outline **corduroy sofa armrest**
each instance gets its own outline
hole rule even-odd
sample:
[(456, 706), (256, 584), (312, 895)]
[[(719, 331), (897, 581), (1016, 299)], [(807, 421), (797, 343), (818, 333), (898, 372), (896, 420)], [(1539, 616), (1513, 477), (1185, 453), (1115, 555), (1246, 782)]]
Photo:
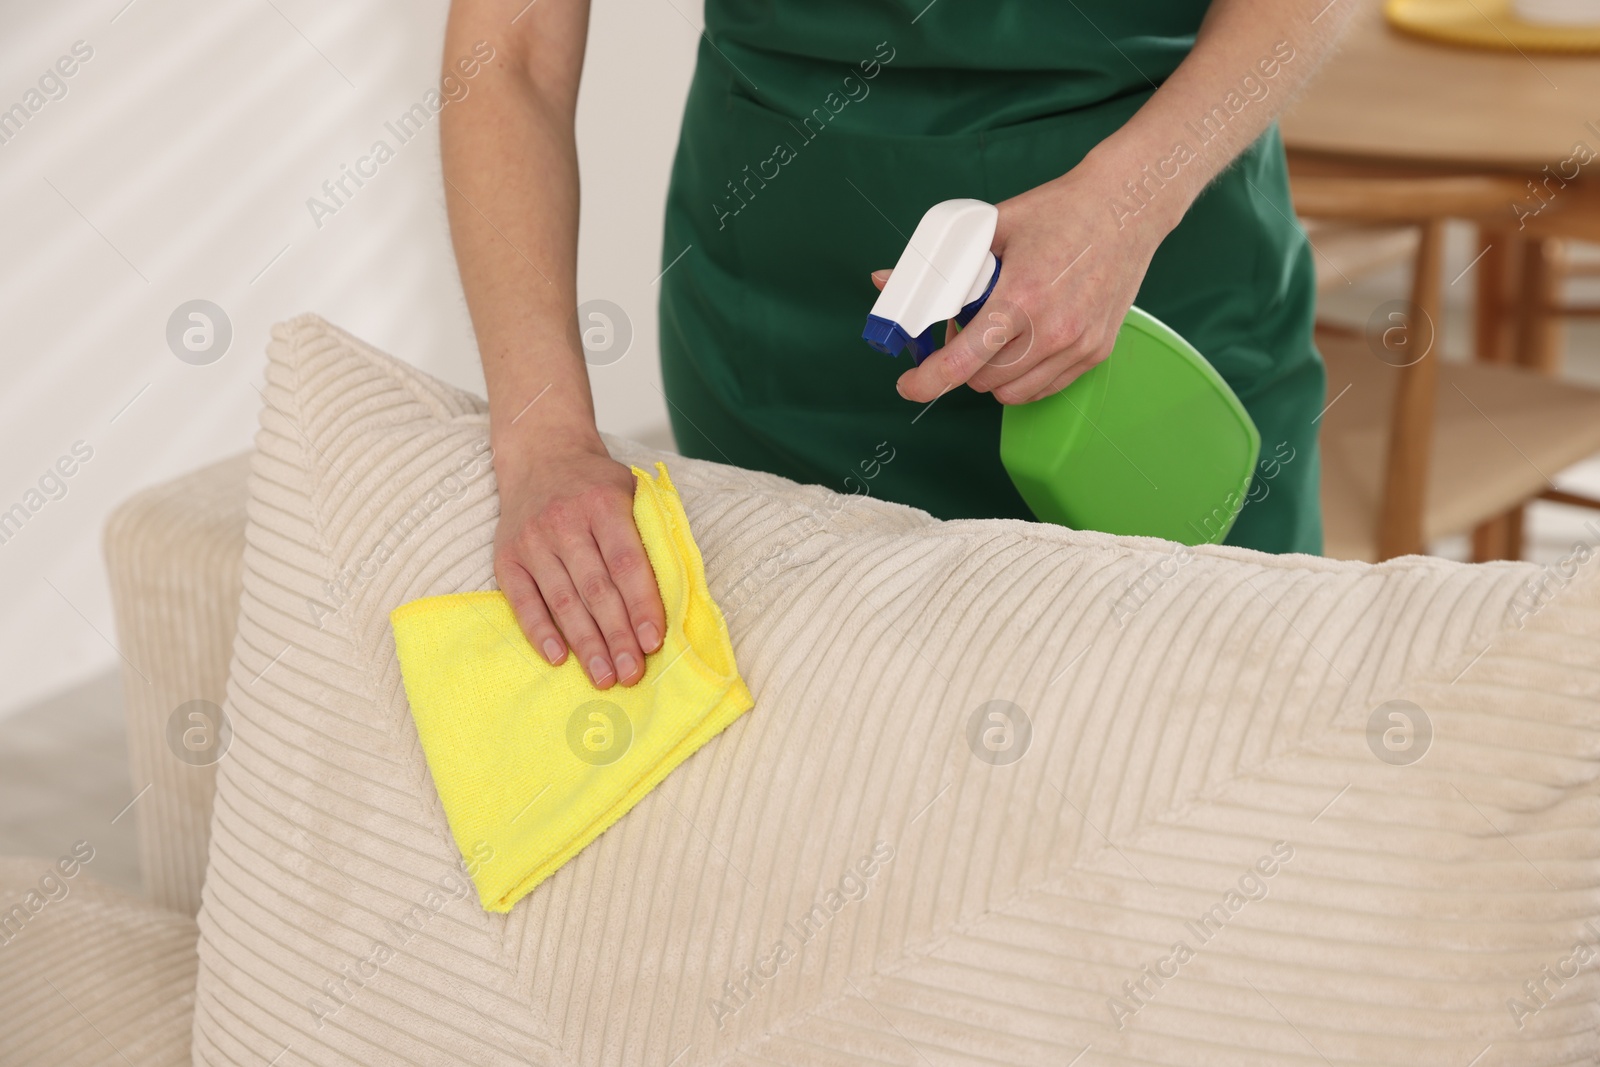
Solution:
[(206, 864), (217, 760), (224, 757), (228, 732), (220, 720), (240, 601), (249, 456), (248, 452), (140, 492), (118, 507), (107, 522), (104, 542), (123, 672), (131, 780), (136, 796), (140, 864), (147, 897), (160, 906), (191, 916), (198, 912)]

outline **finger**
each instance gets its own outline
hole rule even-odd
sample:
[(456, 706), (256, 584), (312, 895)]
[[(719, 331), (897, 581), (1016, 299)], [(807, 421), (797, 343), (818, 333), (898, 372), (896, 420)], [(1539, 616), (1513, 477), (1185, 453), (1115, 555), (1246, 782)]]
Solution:
[(660, 649), (665, 633), (665, 618), (656, 578), (630, 513), (609, 521), (597, 520), (594, 526), (594, 535), (605, 565), (625, 605), (628, 617), (640, 648), (647, 654)]
[(1079, 377), (1107, 359), (1113, 350), (1117, 336), (1114, 331), (1109, 337), (1094, 329), (1083, 333), (1047, 362), (1056, 375), (1048, 380), (1035, 378), (1025, 382), (1020, 377), (1011, 386), (1023, 401), (1050, 395), (1061, 390)]
[(995, 398), (1006, 404), (1027, 403), (1050, 395), (1061, 390), (1104, 359), (1104, 355), (1093, 349), (1074, 348), (1042, 361), (1027, 372), (992, 391)]
[(1045, 399), (1061, 391), (1080, 375), (1074, 371), (1066, 373), (1059, 374), (1043, 387), (1017, 403), (1031, 403)]
[(626, 603), (616, 587), (594, 538), (590, 535), (563, 545), (563, 561), (593, 621), (603, 637), (618, 680), (627, 686), (637, 682), (644, 672), (644, 655), (635, 634)]
[[(1107, 357), (1116, 339), (1115, 330), (1108, 334), (1098, 325), (1086, 325), (1071, 314), (1058, 314), (1044, 327), (1036, 331), (1023, 309), (1008, 306), (1003, 313), (1022, 322), (1023, 328), (987, 366), (973, 375), (969, 383), (976, 390), (990, 392), (1007, 403), (1023, 402), (1042, 392), (1046, 392), (1051, 381), (1069, 368), (1076, 368), (1074, 378)], [(1053, 371), (1045, 376), (1034, 375), (1024, 384), (1023, 379), (1047, 364)]]
[(1016, 404), (1029, 402), (1047, 390), (1056, 379), (1062, 376), (1063, 366), (1057, 358), (1042, 362), (1017, 378), (995, 388), (992, 395), (1003, 404)]
[(993, 328), (981, 326), (976, 321), (915, 368), (902, 375), (897, 382), (898, 392), (908, 400), (924, 403), (930, 402), (951, 388), (965, 383), (981, 368), (994, 353), (1002, 349), (1006, 339), (997, 334)]
[(558, 665), (566, 658), (567, 646), (555, 624), (532, 576), (520, 562), (506, 557), (496, 568), (500, 588), (513, 610), (522, 631), (530, 643), (552, 665)]
[(970, 377), (967, 385), (978, 392), (995, 392), (1002, 387), (1017, 380), (1037, 367), (1046, 362), (1047, 353), (1035, 350), (1032, 334), (1013, 338), (992, 355), (989, 361)]
[(1061, 373), (1049, 384), (1031, 399), (1043, 399), (1065, 389), (1095, 365), (1094, 361), (1087, 361), (1080, 363), (1074, 364)]
[(979, 392), (992, 392), (1017, 379), (1045, 361), (1075, 338), (1076, 333), (1066, 336), (1065, 341), (1060, 337), (1042, 336), (1026, 309), (1008, 300), (992, 300), (981, 313), (987, 338), (985, 347), (991, 351), (990, 359), (971, 376), (967, 384)]
[(607, 688), (616, 680), (607, 645), (595, 623), (563, 561), (553, 553), (543, 552), (533, 562), (532, 573), (540, 594), (570, 647), (593, 684), (602, 689)]

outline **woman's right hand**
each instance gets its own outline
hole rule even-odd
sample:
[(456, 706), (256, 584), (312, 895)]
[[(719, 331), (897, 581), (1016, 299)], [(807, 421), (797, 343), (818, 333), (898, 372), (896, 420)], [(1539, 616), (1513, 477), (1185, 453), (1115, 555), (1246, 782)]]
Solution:
[(634, 476), (628, 467), (613, 460), (598, 440), (590, 444), (551, 451), (496, 447), (495, 460), (501, 508), (494, 553), (496, 577), (529, 641), (552, 665), (563, 662), (570, 647), (596, 688), (634, 684), (644, 675), (644, 655), (660, 649), (665, 631), (664, 613), (655, 577), (633, 519)]

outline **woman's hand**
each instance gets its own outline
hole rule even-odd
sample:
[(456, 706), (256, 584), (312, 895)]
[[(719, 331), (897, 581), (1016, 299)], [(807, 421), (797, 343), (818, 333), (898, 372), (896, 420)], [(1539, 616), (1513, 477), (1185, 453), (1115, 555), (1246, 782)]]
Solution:
[(532, 455), (529, 449), (495, 450), (501, 510), (495, 541), (495, 574), (528, 640), (552, 665), (561, 663), (571, 647), (593, 684), (603, 690), (618, 681), (631, 686), (644, 675), (644, 654), (660, 649), (665, 630), (664, 613), (655, 578), (633, 520), (634, 475), (596, 443)]
[[(1053, 394), (1107, 357), (1158, 245), (1168, 230), (1165, 213), (1120, 218), (1112, 205), (1128, 197), (1104, 171), (1087, 162), (1060, 178), (1001, 203), (993, 250), (1002, 261), (1001, 275), (991, 296), (972, 322), (920, 365), (899, 377), (898, 390), (906, 399), (927, 404), (955, 386), (966, 384), (1007, 404), (1025, 403)], [(881, 288), (888, 272), (878, 272), (873, 281)]]

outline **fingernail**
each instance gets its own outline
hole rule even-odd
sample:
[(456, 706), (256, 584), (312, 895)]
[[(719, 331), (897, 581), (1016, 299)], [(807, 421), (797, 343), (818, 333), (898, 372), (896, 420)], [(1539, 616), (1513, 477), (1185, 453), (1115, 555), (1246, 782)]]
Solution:
[(545, 657), (553, 666), (561, 660), (565, 651), (564, 644), (552, 637), (545, 639), (542, 646)]
[(624, 652), (618, 654), (616, 658), (616, 667), (619, 678), (625, 679), (633, 676), (636, 665), (634, 658), (628, 653)]
[(637, 635), (643, 648), (647, 653), (656, 651), (660, 646), (660, 635), (652, 622), (644, 622), (637, 627)]
[(612, 669), (602, 656), (594, 656), (589, 663), (589, 671), (592, 681), (599, 683), (603, 682), (612, 676)]

